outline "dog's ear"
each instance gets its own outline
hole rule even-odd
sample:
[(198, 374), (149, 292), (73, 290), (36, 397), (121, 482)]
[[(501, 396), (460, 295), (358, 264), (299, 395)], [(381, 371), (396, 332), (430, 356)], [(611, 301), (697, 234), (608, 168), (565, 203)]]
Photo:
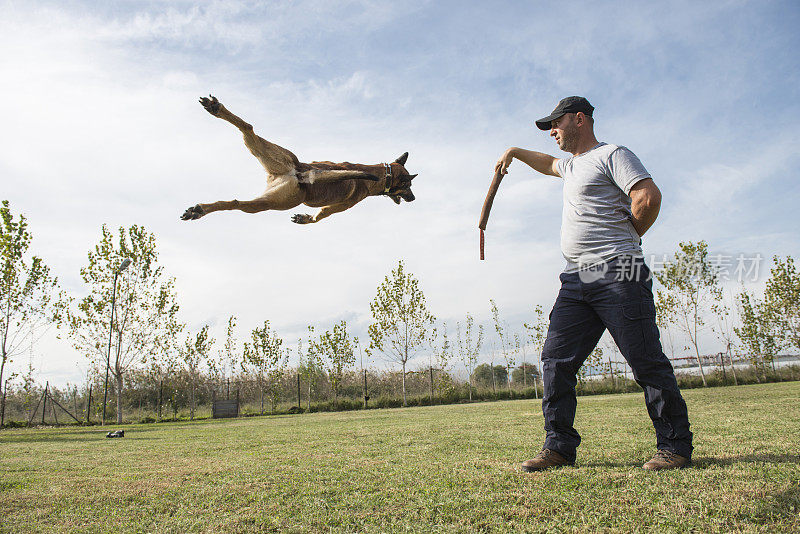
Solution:
[(408, 152), (406, 152), (394, 161), (396, 162), (394, 163), (398, 163), (401, 165), (405, 165), (406, 162), (408, 158)]

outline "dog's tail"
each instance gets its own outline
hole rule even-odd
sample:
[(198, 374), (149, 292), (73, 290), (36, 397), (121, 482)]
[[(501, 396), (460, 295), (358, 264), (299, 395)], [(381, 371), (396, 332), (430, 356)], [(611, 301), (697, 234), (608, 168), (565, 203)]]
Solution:
[(353, 179), (360, 179), (372, 181), (378, 181), (379, 177), (363, 171), (351, 170), (328, 170), (312, 169), (298, 174), (298, 179), (300, 183), (306, 183), (310, 184), (317, 183), (330, 183)]

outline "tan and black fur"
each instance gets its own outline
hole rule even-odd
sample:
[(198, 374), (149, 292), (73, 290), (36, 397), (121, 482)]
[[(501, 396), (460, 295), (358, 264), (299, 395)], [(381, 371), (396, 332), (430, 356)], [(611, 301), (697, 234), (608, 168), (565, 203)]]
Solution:
[(269, 210), (287, 210), (303, 204), (321, 209), (316, 215), (297, 214), (292, 217), (292, 221), (299, 224), (315, 223), (332, 214), (347, 210), (368, 196), (387, 195), (398, 205), (402, 199), (408, 202), (415, 200), (411, 188), (411, 182), (416, 175), (409, 175), (404, 166), (409, 153), (404, 154), (390, 164), (363, 165), (346, 162), (342, 163), (322, 162), (303, 163), (290, 151), (266, 140), (255, 134), (252, 126), (226, 109), (214, 96), (209, 98), (201, 97), (200, 102), (209, 113), (234, 125), (243, 133), (245, 145), (261, 163), (268, 174), (266, 191), (254, 199), (245, 201), (235, 200), (198, 204), (187, 209), (180, 218), (184, 220), (193, 220), (213, 212), (223, 210), (239, 210), (249, 213), (254, 213)]

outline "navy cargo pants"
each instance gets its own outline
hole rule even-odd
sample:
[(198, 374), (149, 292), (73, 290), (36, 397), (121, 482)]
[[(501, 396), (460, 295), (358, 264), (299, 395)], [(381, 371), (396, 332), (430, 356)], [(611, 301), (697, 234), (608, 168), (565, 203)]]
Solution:
[(635, 380), (643, 389), (648, 412), (656, 431), (658, 450), (665, 449), (685, 457), (691, 457), (692, 441), (686, 405), (680, 393), (671, 364), (662, 350), (655, 318), (655, 310), (650, 272), (642, 259), (619, 257), (593, 270), (560, 274), (562, 286), (550, 316), (549, 328), (542, 355), (544, 393), (542, 407), (545, 421), (546, 439), (544, 447), (556, 451), (570, 461), (574, 461), (581, 438), (573, 426), (576, 408), (576, 373), (597, 344), (603, 333), (607, 328), (632, 370)]

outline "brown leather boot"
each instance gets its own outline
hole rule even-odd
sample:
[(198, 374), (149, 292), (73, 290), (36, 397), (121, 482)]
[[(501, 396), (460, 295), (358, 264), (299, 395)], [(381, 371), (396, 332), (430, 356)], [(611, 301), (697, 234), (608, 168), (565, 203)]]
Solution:
[(524, 461), (521, 466), (524, 471), (530, 472), (541, 471), (550, 468), (568, 465), (573, 465), (574, 463), (567, 460), (558, 453), (549, 449), (545, 448), (533, 459)]
[(643, 469), (648, 470), (661, 470), (683, 468), (688, 466), (692, 463), (690, 459), (679, 455), (673, 452), (666, 450), (658, 450), (653, 457), (653, 458), (643, 465)]

